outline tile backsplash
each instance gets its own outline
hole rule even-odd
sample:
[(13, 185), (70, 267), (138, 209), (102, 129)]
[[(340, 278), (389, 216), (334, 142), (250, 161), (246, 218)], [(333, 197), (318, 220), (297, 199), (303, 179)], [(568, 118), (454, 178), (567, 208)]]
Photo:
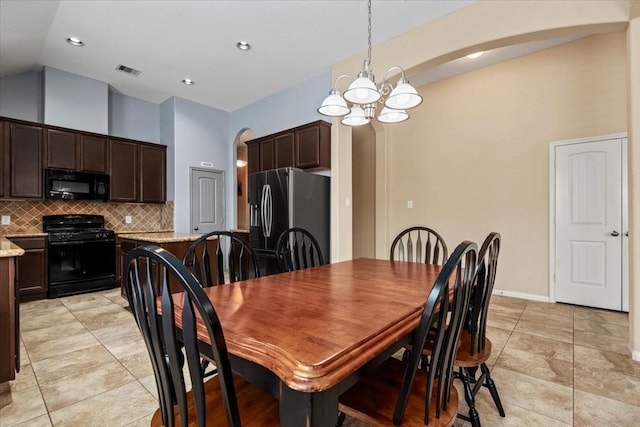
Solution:
[[(1, 200), (0, 205), (0, 215), (9, 215), (11, 223), (7, 225), (0, 225), (0, 235), (23, 233), (29, 233), (42, 232), (42, 216), (58, 214), (98, 214), (104, 216), (106, 228), (119, 232), (142, 231), (173, 230), (173, 202), (168, 202), (164, 204), (143, 204), (113, 203), (94, 201), (71, 201), (55, 200), (33, 201), (9, 201)], [(126, 216), (131, 216), (131, 224), (125, 223)]]

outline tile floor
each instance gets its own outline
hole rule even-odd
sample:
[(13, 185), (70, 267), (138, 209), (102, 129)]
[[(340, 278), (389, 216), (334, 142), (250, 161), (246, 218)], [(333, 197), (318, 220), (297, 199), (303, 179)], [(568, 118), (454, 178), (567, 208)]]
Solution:
[[(551, 304), (494, 296), (491, 304), (488, 333), (493, 345), (493, 353), (489, 363), (507, 414), (506, 418), (499, 418), (487, 389), (479, 393), (477, 406), (484, 426), (634, 426), (640, 419), (640, 363), (632, 361), (627, 354), (628, 318), (626, 314), (558, 304)], [(22, 368), (15, 381), (0, 384), (0, 426), (147, 426), (157, 406), (154, 378), (141, 337), (118, 289), (103, 292), (21, 304)], [(344, 425), (348, 427), (360, 427), (366, 425), (349, 418)], [(470, 426), (458, 419), (456, 426)], [(465, 411), (464, 401), (460, 410)]]

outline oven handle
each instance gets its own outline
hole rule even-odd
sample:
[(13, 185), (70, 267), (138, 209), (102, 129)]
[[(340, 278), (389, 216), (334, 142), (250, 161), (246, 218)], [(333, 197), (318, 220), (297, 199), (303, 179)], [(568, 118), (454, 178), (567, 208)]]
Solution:
[(65, 246), (82, 244), (91, 243), (115, 243), (115, 239), (98, 239), (94, 240), (90, 240), (72, 241), (62, 241), (54, 242), (50, 241), (48, 246)]

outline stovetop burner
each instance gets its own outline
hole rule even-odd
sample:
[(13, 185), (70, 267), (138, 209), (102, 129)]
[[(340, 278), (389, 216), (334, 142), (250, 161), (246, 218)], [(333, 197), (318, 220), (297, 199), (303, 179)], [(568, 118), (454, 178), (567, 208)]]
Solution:
[(55, 215), (43, 216), (43, 230), (49, 234), (49, 242), (64, 242), (94, 240), (108, 240), (115, 239), (115, 234), (112, 230), (104, 229), (104, 217), (101, 215), (84, 215), (79, 214), (75, 215)]

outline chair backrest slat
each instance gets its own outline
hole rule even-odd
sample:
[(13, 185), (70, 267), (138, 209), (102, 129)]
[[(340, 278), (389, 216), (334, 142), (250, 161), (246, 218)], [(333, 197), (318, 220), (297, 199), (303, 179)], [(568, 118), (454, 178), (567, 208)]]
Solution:
[(412, 262), (432, 264), (444, 264), (448, 257), (448, 252), (446, 244), (444, 240), (438, 233), (431, 229), (426, 227), (417, 226), (405, 229), (397, 235), (392, 243), (390, 251), (390, 259), (402, 262)]
[(296, 227), (284, 231), (278, 238), (276, 246), (276, 255), (280, 272), (286, 272), (308, 268), (325, 264), (325, 261), (322, 252), (318, 243), (314, 236), (308, 231), (302, 228)]

